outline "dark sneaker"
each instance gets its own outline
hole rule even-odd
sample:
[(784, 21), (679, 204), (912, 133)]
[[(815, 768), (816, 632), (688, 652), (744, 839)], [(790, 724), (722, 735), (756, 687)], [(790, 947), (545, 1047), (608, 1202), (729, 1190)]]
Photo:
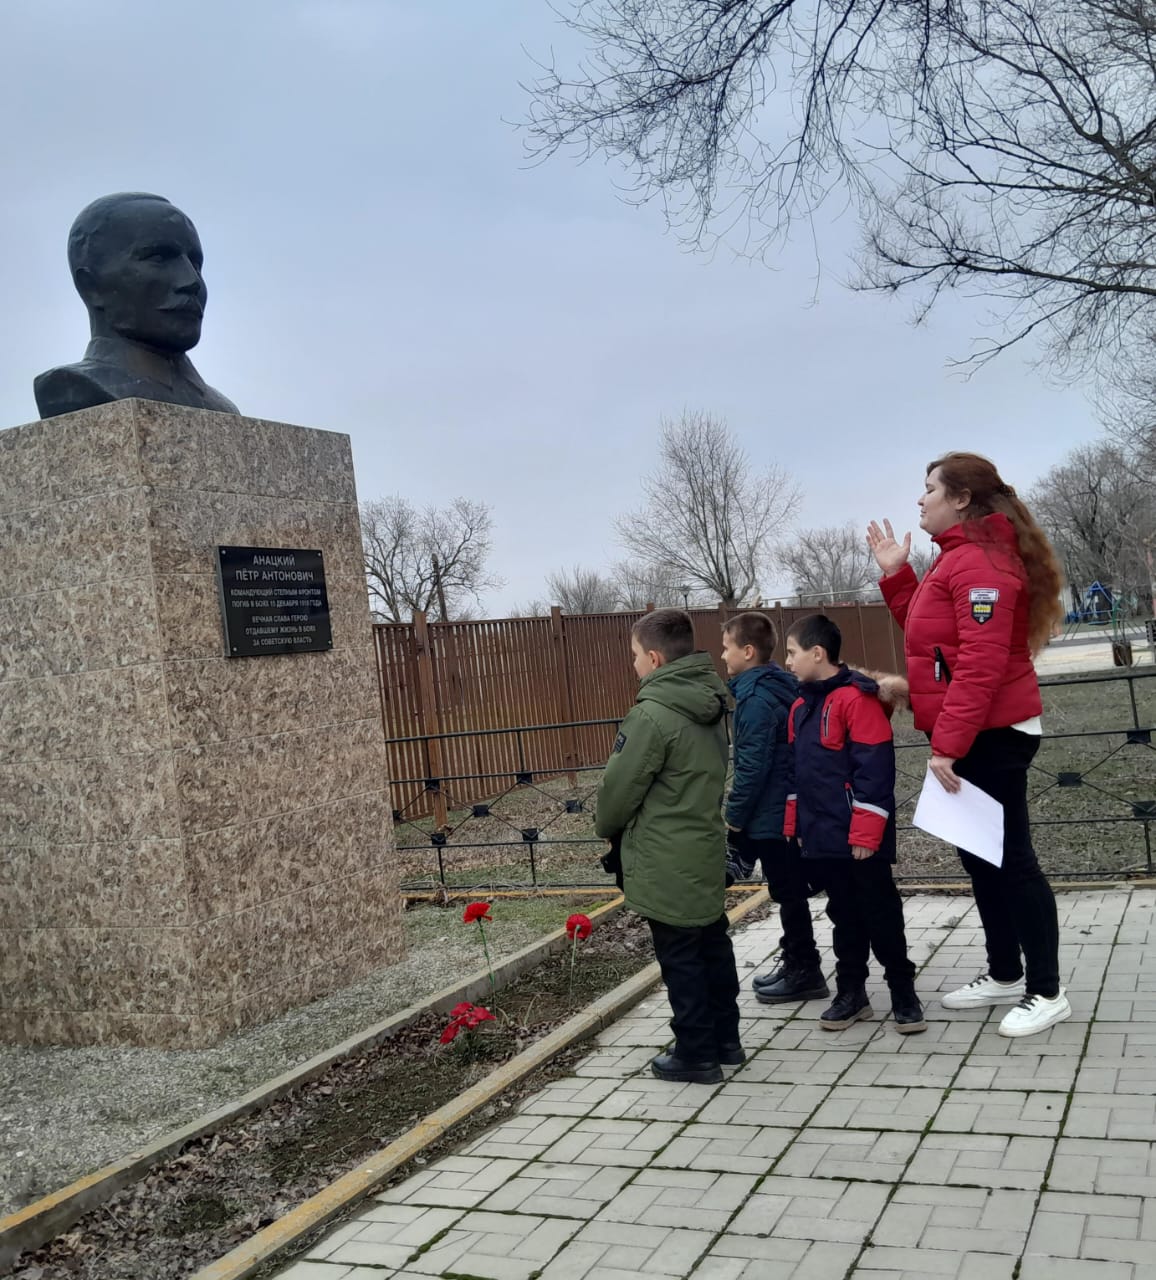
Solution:
[(927, 1027), (922, 1006), (913, 989), (892, 992), (892, 1014), (897, 1030), (900, 1034), (911, 1034), (926, 1031)]
[(720, 1064), (724, 1066), (741, 1066), (746, 1063), (747, 1057), (741, 1043), (737, 1041), (718, 1044), (718, 1056)]
[(668, 1053), (661, 1053), (651, 1060), (651, 1069), (654, 1076), (660, 1079), (669, 1081), (708, 1084), (720, 1083), (724, 1079), (721, 1067), (718, 1062), (689, 1062)]
[(820, 1017), (820, 1025), (825, 1030), (841, 1030), (849, 1027), (859, 1020), (869, 1020), (874, 1016), (872, 1007), (863, 987), (852, 991), (839, 992), (831, 1006)]
[(821, 970), (802, 970), (790, 968), (784, 970), (774, 982), (754, 987), (756, 998), (760, 1003), (775, 1004), (827, 998), (831, 993)]

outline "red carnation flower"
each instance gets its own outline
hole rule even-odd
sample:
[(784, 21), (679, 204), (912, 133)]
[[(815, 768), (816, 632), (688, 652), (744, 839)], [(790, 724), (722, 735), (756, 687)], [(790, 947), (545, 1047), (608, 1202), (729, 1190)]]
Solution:
[(491, 1012), (484, 1007), (464, 1002), (454, 1007), (451, 1013), (451, 1020), (441, 1034), (440, 1043), (444, 1045), (451, 1043), (462, 1030), (471, 1031), (485, 1021), (496, 1020)]
[(568, 937), (572, 939), (586, 939), (593, 932), (593, 924), (589, 917), (580, 913), (576, 913), (569, 916), (565, 925), (565, 930)]
[(463, 923), (471, 923), (477, 921), (488, 921), (492, 919), (489, 914), (490, 908), (490, 904), (486, 902), (474, 902), (467, 906), (463, 914)]

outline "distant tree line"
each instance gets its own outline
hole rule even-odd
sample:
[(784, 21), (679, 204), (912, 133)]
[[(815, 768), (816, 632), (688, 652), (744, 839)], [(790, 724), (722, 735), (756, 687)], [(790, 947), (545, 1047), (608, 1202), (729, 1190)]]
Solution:
[[(875, 567), (860, 529), (852, 523), (801, 529), (795, 525), (802, 494), (792, 476), (778, 465), (755, 467), (725, 422), (704, 412), (690, 412), (661, 424), (655, 468), (641, 480), (641, 504), (615, 521), (616, 537), (626, 555), (608, 567), (564, 566), (547, 575), (543, 595), (514, 608), (515, 616), (546, 614), (554, 605), (571, 614), (641, 610), (648, 606), (753, 607), (771, 602), (768, 583), (790, 583), (789, 593), (776, 593), (785, 603), (816, 606), (879, 599)], [(1156, 357), (1150, 368), (1133, 370), (1101, 407), (1107, 430), (1048, 470), (1025, 495), (1057, 548), (1075, 600), (1097, 580), (1135, 611), (1148, 612), (1156, 557), (1156, 411)], [(485, 593), (503, 584), (488, 568), (493, 515), (486, 503), (460, 497), (445, 505), (420, 508), (397, 496), (362, 503), (361, 520), (366, 573), (374, 613), (380, 620), (407, 621), (417, 609), (434, 618), (468, 619)], [(930, 546), (913, 552), (913, 566), (922, 573), (930, 563)]]

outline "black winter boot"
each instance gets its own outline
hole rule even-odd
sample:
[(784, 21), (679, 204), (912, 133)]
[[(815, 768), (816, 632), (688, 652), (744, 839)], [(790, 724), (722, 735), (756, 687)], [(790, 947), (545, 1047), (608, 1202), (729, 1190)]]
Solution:
[(838, 992), (833, 1003), (820, 1017), (820, 1026), (825, 1030), (841, 1030), (849, 1027), (859, 1020), (868, 1020), (874, 1017), (873, 1010), (863, 986), (851, 990)]
[(805, 970), (786, 965), (774, 981), (754, 986), (756, 998), (760, 1003), (775, 1004), (825, 998), (831, 993), (821, 970), (816, 968)]
[(901, 1034), (911, 1034), (926, 1031), (927, 1027), (922, 1006), (911, 983), (894, 988), (891, 993), (893, 1018), (896, 1025), (896, 1030)]
[(719, 1062), (690, 1062), (680, 1058), (674, 1054), (665, 1052), (656, 1056), (651, 1062), (652, 1073), (656, 1077), (667, 1081), (712, 1084), (721, 1082), (724, 1078)]
[(778, 981), (789, 966), (789, 962), (781, 952), (777, 957), (773, 966), (767, 973), (754, 976), (751, 981), (752, 990), (756, 991), (760, 988), (770, 985)]
[(747, 1060), (747, 1056), (740, 1042), (736, 1040), (730, 1042), (720, 1043), (717, 1048), (719, 1061), (722, 1066), (743, 1066)]

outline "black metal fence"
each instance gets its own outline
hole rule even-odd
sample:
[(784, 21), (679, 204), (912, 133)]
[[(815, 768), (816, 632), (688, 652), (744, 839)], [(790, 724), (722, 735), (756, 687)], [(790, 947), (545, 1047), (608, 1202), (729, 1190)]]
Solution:
[[(394, 739), (424, 763), (425, 775), (395, 779), (396, 794), (412, 798), (393, 813), (404, 890), (412, 892), (437, 889), (482, 892), (510, 889), (604, 887), (610, 883), (598, 863), (606, 844), (593, 835), (592, 818), (601, 765), (576, 766), (542, 747), (563, 740), (558, 730), (581, 729), (587, 735), (604, 735), (605, 756), (611, 748), (619, 721), (607, 719)], [(1043, 679), (1046, 732), (1033, 766), (1030, 805), (1037, 849), (1046, 871), (1056, 880), (1122, 879), (1153, 875), (1152, 825), (1156, 822), (1156, 673), (1155, 669)], [(954, 851), (910, 825), (923, 777), (929, 748), (902, 713), (896, 717), (899, 841), (898, 880), (925, 883), (960, 880), (961, 871)], [(450, 739), (502, 736), (509, 770), (436, 775), (430, 762), (460, 755), (442, 748)], [(430, 792), (445, 800), (446, 821), (438, 825), (428, 816)]]

